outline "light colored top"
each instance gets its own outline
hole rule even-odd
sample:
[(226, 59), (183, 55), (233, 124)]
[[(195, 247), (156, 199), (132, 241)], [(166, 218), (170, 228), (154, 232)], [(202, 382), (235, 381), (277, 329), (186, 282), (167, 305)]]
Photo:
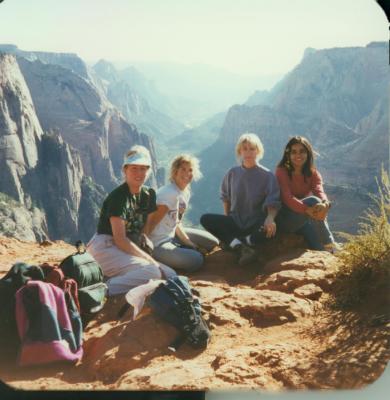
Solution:
[(157, 205), (164, 205), (168, 207), (168, 211), (162, 219), (156, 226), (149, 236), (155, 246), (174, 238), (176, 228), (180, 221), (180, 219), (189, 204), (190, 194), (189, 190), (185, 190), (183, 191), (178, 188), (176, 184), (171, 183), (162, 187), (157, 190), (157, 197), (156, 201)]
[(318, 197), (322, 200), (327, 200), (327, 197), (324, 191), (322, 178), (320, 174), (316, 169), (311, 176), (304, 179), (304, 175), (294, 175), (293, 173), (290, 179), (286, 168), (278, 167), (276, 170), (276, 176), (278, 180), (281, 192), (281, 198), (283, 203), (292, 210), (298, 213), (304, 213), (308, 207), (300, 200), (311, 195), (314, 195)]
[(230, 208), (229, 215), (232, 216), (236, 224), (242, 229), (248, 228), (255, 224), (259, 218), (263, 217), (267, 212), (267, 207), (270, 206), (280, 209), (280, 202), (279, 198), (280, 194), (278, 183), (274, 174), (262, 165), (258, 164), (252, 168), (246, 168), (242, 166), (235, 166), (229, 170), (223, 179), (221, 187), (221, 200), (230, 202)]

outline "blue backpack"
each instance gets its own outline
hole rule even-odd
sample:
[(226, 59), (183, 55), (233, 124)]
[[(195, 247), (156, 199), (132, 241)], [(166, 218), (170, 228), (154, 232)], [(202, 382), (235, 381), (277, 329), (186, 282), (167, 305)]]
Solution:
[(195, 348), (202, 348), (206, 347), (211, 336), (211, 334), (201, 314), (201, 306), (198, 300), (193, 297), (192, 290), (187, 278), (183, 276), (175, 276), (160, 284), (150, 297), (150, 305), (153, 311), (158, 317), (176, 327), (180, 331), (179, 335), (168, 348), (173, 351), (176, 351), (180, 345), (186, 342)]

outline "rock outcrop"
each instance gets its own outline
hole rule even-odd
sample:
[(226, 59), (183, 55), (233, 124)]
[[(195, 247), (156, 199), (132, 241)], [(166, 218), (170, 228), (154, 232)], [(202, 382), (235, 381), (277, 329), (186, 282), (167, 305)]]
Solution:
[(89, 195), (82, 199), (82, 191), (84, 172), (79, 152), (63, 140), (60, 132), (47, 134), (43, 133), (30, 92), (15, 56), (7, 54), (0, 54), (0, 83), (0, 163), (2, 171), (0, 178), (0, 190), (4, 195), (1, 217), (1, 230), (3, 234), (31, 240), (42, 240), (48, 237), (73, 239), (80, 238), (86, 240), (93, 234), (95, 217), (84, 229), (79, 229), (79, 211), (84, 209), (87, 216), (96, 206)]
[(30, 169), (34, 168), (38, 162), (38, 144), (43, 133), (41, 126), (36, 115), (35, 110), (30, 93), (23, 76), (16, 61), (14, 56), (4, 54), (0, 54), (0, 168), (2, 172), (0, 175), (0, 191), (4, 191), (18, 201), (24, 204), (24, 191), (22, 186), (20, 180), (26, 173)]
[(28, 205), (19, 203), (4, 193), (0, 193), (0, 231), (2, 235), (9, 237), (15, 237), (22, 240), (35, 241), (42, 241), (48, 238), (48, 232), (46, 216), (44, 212), (39, 208), (31, 204)]
[(67, 69), (71, 70), (80, 76), (86, 79), (90, 79), (90, 74), (86, 65), (75, 53), (56, 53), (52, 52), (32, 51), (25, 51), (20, 49), (15, 45), (4, 45), (0, 44), (0, 52), (11, 54), (21, 57), (30, 61), (34, 61), (38, 60), (46, 64), (52, 64), (61, 66)]
[[(190, 276), (191, 283), (199, 293), (206, 318), (213, 337), (205, 350), (195, 350), (185, 344), (172, 354), (167, 348), (178, 332), (171, 326), (157, 319), (146, 306), (136, 321), (131, 321), (131, 311), (118, 321), (117, 314), (124, 301), (123, 296), (110, 298), (102, 312), (85, 328), (84, 354), (82, 362), (73, 367), (58, 365), (20, 369), (0, 361), (0, 378), (15, 387), (27, 389), (184, 390), (227, 390), (250, 389), (272, 391), (307, 389), (358, 389), (375, 381), (382, 373), (390, 357), (388, 348), (389, 332), (389, 321), (379, 321), (371, 314), (331, 310), (326, 305), (340, 261), (332, 254), (290, 247), (300, 243), (293, 238), (286, 238), (285, 242), (263, 248), (264, 259), (244, 268), (239, 267), (233, 254), (217, 249), (207, 256), (204, 268)], [(5, 272), (13, 261), (28, 253), (30, 262), (58, 262), (74, 249), (63, 242), (49, 242), (39, 245), (0, 237), (0, 275)]]

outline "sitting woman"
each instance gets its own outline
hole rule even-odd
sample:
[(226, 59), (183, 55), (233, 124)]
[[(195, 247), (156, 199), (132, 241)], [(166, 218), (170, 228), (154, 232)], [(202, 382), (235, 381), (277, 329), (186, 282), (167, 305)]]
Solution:
[(128, 153), (123, 164), (123, 172), (125, 176), (125, 182), (111, 192), (104, 201), (98, 223), (97, 232), (88, 244), (87, 249), (100, 264), (104, 273), (108, 278), (107, 283), (109, 295), (125, 294), (130, 288), (147, 283), (152, 278), (158, 279), (167, 278), (176, 275), (175, 271), (157, 261), (142, 248), (144, 240), (142, 232), (149, 214), (156, 210), (156, 195), (154, 190), (143, 185), (150, 171), (151, 163), (151, 158), (148, 150), (142, 146), (133, 146)]
[(194, 271), (200, 268), (204, 262), (204, 257), (202, 253), (212, 250), (218, 244), (218, 240), (207, 232), (197, 229), (187, 228), (183, 228), (181, 220), (185, 211), (188, 207), (190, 196), (190, 185), (192, 181), (200, 178), (199, 162), (196, 158), (189, 155), (179, 155), (172, 161), (170, 172), (170, 183), (164, 186), (157, 191), (157, 209), (154, 213), (150, 214), (145, 230), (152, 241), (154, 245), (153, 257), (157, 260), (174, 268), (189, 271)]
[(276, 225), (274, 220), (280, 206), (278, 183), (273, 173), (257, 162), (263, 157), (264, 151), (263, 146), (257, 135), (249, 133), (241, 135), (236, 146), (236, 152), (240, 165), (230, 169), (223, 179), (221, 190), (221, 197), (225, 215), (211, 214), (206, 214), (201, 217), (201, 224), (210, 232), (222, 241), (224, 245), (232, 249), (240, 250), (239, 265), (245, 265), (255, 261), (257, 255), (255, 250), (251, 247), (274, 236), (276, 232)]
[(277, 219), (281, 231), (293, 233), (297, 233), (303, 235), (310, 248), (316, 250), (324, 250), (333, 251), (338, 246), (335, 242), (326, 220), (326, 216), (330, 207), (330, 203), (324, 191), (323, 186), (322, 177), (318, 171), (314, 166), (314, 159), (312, 146), (306, 138), (299, 136), (294, 136), (287, 144), (284, 151), (283, 157), (276, 170), (276, 175), (280, 185), (281, 195), (283, 205)]

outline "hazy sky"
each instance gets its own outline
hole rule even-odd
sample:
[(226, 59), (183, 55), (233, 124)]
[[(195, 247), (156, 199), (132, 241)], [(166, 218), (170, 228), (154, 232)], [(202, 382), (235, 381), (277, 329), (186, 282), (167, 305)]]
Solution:
[(363, 46), (372, 41), (388, 41), (388, 24), (384, 13), (374, 0), (146, 0), (4, 0), (0, 5), (0, 43), (12, 43), (24, 50), (37, 50), (76, 53), (87, 61), (96, 61), (101, 58), (111, 61), (168, 61), (184, 63), (202, 63), (217, 66), (243, 74), (262, 74), (285, 73), (299, 62), (306, 47), (325, 48), (340, 46)]

